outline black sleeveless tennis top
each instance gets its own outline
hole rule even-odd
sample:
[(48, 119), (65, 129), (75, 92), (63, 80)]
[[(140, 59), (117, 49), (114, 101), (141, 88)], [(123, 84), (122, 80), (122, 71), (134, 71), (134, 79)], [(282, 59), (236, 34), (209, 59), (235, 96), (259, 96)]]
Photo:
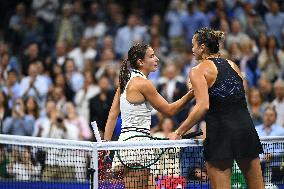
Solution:
[(218, 72), (216, 80), (213, 85), (213, 86), (208, 89), (209, 97), (209, 109), (205, 116), (206, 126), (206, 138), (204, 142), (204, 156), (206, 161), (215, 160), (234, 159), (252, 157), (257, 157), (262, 151), (262, 147), (248, 110), (246, 101), (244, 88), (242, 79), (238, 74), (231, 66), (226, 59), (218, 58), (210, 58), (217, 68)]

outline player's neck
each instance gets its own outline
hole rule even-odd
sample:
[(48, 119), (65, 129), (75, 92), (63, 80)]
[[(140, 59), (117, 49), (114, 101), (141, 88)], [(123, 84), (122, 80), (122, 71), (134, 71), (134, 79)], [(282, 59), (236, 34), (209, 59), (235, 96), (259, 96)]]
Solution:
[(139, 75), (143, 76), (147, 78), (148, 76), (149, 75), (144, 73), (146, 72), (141, 70), (136, 69), (132, 70), (136, 73), (141, 74)]
[(211, 58), (220, 58), (220, 53), (216, 53), (212, 54), (205, 54), (202, 56), (202, 60), (207, 60)]

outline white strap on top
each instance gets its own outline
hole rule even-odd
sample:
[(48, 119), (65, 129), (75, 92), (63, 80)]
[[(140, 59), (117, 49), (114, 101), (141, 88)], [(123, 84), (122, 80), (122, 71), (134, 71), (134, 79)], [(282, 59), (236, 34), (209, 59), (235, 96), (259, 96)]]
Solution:
[(125, 87), (125, 89), (123, 93), (126, 93), (126, 90), (131, 79), (135, 77), (141, 77), (145, 79), (147, 79), (147, 78), (141, 71), (134, 69), (132, 70), (131, 71), (131, 76)]

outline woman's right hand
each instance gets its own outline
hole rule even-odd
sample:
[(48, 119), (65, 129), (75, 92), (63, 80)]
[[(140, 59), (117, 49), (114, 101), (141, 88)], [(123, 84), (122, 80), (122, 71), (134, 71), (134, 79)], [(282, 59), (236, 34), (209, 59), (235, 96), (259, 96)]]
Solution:
[(173, 132), (169, 134), (168, 137), (169, 140), (177, 140), (181, 139), (181, 136), (176, 133), (177, 132)]

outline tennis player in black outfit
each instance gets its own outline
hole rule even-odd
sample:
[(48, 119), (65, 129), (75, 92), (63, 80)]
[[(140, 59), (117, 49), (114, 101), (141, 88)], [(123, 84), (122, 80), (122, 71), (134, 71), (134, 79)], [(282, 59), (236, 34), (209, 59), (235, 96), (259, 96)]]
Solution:
[(224, 37), (224, 33), (220, 31), (216, 31), (206, 28), (202, 28), (196, 32), (192, 40), (192, 50), (195, 57), (200, 63), (192, 69), (189, 76), (193, 87), (196, 100), (196, 104), (186, 119), (176, 131), (170, 134), (170, 139), (179, 139), (195, 124), (204, 116), (207, 125), (206, 136), (204, 143), (204, 156), (209, 177), (213, 189), (227, 189), (231, 188), (231, 170), (234, 160), (236, 160), (246, 179), (249, 189), (264, 189), (263, 179), (260, 164), (259, 155), (263, 150), (258, 136), (247, 108), (242, 78), (239, 68), (231, 61), (219, 57), (219, 43)]

